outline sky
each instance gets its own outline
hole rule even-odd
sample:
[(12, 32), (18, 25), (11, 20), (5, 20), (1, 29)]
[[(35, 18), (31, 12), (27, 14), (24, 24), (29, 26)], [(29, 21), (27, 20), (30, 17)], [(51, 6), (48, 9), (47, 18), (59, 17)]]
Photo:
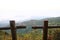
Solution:
[(34, 19), (39, 19), (49, 17), (59, 17), (60, 15), (60, 0), (0, 0), (0, 21), (5, 20), (13, 20), (20, 21)]

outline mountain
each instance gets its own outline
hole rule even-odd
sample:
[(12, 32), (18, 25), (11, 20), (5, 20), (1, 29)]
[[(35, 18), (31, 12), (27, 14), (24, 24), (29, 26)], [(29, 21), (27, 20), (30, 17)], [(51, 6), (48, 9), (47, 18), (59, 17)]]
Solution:
[[(48, 22), (49, 26), (54, 25), (55, 26), (56, 25), (60, 25), (60, 17), (52, 17), (50, 18), (46, 18), (38, 20), (30, 20), (22, 22), (20, 22), (16, 23), (16, 27), (18, 25), (19, 26), (20, 25), (24, 25), (28, 27), (25, 29), (17, 29), (17, 33), (27, 33), (33, 30), (32, 29), (31, 27), (34, 26), (43, 26), (44, 22), (44, 20), (48, 20), (49, 24)], [(5, 25), (7, 26), (6, 22)], [(1, 21), (0, 24), (1, 26)], [(9, 32), (8, 30), (7, 32)]]
[(42, 25), (43, 21), (41, 20), (27, 20), (29, 21), (25, 21), (21, 23), (17, 23), (16, 25), (21, 25), (30, 26), (41, 25)]
[(42, 19), (44, 20), (48, 20), (50, 27), (52, 25), (56, 25), (60, 26), (60, 17), (54, 17), (50, 18)]
[(17, 23), (16, 25), (20, 25), (31, 26), (43, 26), (45, 20), (47, 20), (50, 26), (51, 25), (55, 25), (58, 24), (56, 25), (60, 24), (60, 17), (51, 17), (53, 18), (48, 18), (37, 20), (31, 20), (25, 21), (21, 23)]
[[(45, 20), (48, 20), (48, 26), (52, 26), (53, 25), (53, 26), (56, 26), (56, 25), (60, 26), (60, 17), (45, 18), (45, 19), (41, 19), (41, 20), (28, 20), (28, 21), (25, 21), (21, 23), (18, 23), (16, 25), (24, 25), (28, 27), (24, 30), (24, 32), (30, 32), (33, 29), (31, 28), (32, 26), (43, 26)], [(17, 31), (18, 33), (20, 30)], [(23, 31), (23, 30), (22, 31)]]

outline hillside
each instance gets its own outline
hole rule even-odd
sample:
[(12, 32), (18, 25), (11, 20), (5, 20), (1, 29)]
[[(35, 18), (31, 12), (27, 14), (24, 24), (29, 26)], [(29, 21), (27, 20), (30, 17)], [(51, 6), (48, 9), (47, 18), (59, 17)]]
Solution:
[(26, 30), (25, 28), (23, 32), (23, 28), (22, 30), (18, 30), (17, 32), (21, 32), (26, 33), (32, 30), (32, 28), (30, 27), (35, 26), (43, 26), (43, 24), (44, 20), (48, 20), (49, 23), (48, 24), (49, 26), (53, 25), (54, 26), (58, 25), (59, 27), (60, 23), (60, 17), (55, 17), (51, 18), (47, 18), (39, 20), (33, 20), (25, 21), (21, 23), (17, 23), (16, 25), (23, 25), (27, 26)]
[[(54, 25), (60, 25), (60, 17), (54, 17), (50, 18), (47, 18), (39, 20), (30, 20), (22, 22), (19, 22), (15, 24), (19, 26), (20, 25), (24, 25), (28, 27), (25, 29), (19, 29), (18, 28), (17, 33), (27, 33), (31, 31), (33, 29), (30, 27), (35, 26), (43, 26), (43, 24), (44, 20), (48, 20), (49, 21), (48, 25), (49, 23), (49, 26)], [(7, 26), (6, 22), (4, 25), (6, 24), (6, 26)], [(5, 31), (8, 32), (10, 31)]]
[[(16, 25), (24, 25), (29, 26), (33, 26), (37, 25), (38, 26), (42, 26), (43, 25), (43, 21), (46, 20), (50, 21), (49, 22), (49, 24), (57, 24), (55, 23), (60, 24), (60, 17), (52, 17), (50, 18), (38, 19), (34, 20), (36, 19), (32, 20), (31, 18), (31, 20), (27, 20), (22, 22), (18, 21), (20, 22), (16, 22)], [(7, 20), (3, 20), (5, 21), (0, 21), (0, 27), (3, 27), (9, 25), (9, 21)]]
[(51, 25), (59, 25), (60, 23), (60, 17), (53, 17), (51, 18), (47, 18), (39, 20), (31, 20), (25, 21), (21, 23), (17, 23), (16, 25), (21, 25), (32, 26), (43, 26), (43, 24), (44, 20), (48, 20), (50, 26)]

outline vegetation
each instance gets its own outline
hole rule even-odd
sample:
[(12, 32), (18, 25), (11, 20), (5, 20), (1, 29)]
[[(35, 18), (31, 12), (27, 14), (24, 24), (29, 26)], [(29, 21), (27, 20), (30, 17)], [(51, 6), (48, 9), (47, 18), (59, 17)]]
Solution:
[[(34, 30), (31, 31), (31, 32), (24, 34), (17, 34), (17, 40), (42, 40), (43, 36), (43, 34), (42, 30), (36, 29)], [(60, 40), (60, 35), (59, 37), (60, 33), (60, 29), (49, 29), (48, 34), (48, 39), (55, 40)], [(11, 35), (12, 34), (7, 35), (9, 34), (5, 34), (5, 32), (1, 31), (0, 32), (3, 34), (0, 34), (0, 40), (12, 40)]]
[[(43, 32), (42, 29), (38, 30), (39, 29), (35, 30), (32, 30), (31, 26), (38, 26), (43, 25), (43, 21), (46, 20), (48, 20), (50, 22), (48, 23), (50, 27), (51, 25), (55, 26), (58, 25), (59, 27), (60, 23), (60, 17), (57, 18), (48, 18), (40, 20), (35, 20), (25, 21), (21, 23), (17, 23), (16, 25), (26, 25), (28, 27), (26, 29), (18, 30), (17, 31), (17, 39), (20, 40), (42, 40), (43, 36)], [(60, 40), (60, 29), (49, 29), (48, 34), (48, 39), (55, 40)], [(10, 31), (0, 31), (0, 40), (11, 40), (12, 39), (11, 36)]]
[[(18, 40), (42, 40), (42, 34), (40, 30), (32, 30), (33, 31), (25, 34), (17, 34), (17, 38)], [(6, 35), (2, 34), (2, 36), (0, 35), (2, 39), (1, 40), (11, 40), (11, 34), (7, 35), (5, 34)], [(39, 31), (39, 32), (38, 31)], [(3, 36), (3, 37), (2, 36)]]
[(60, 29), (59, 28), (56, 30), (54, 30), (53, 35), (53, 40), (60, 40)]

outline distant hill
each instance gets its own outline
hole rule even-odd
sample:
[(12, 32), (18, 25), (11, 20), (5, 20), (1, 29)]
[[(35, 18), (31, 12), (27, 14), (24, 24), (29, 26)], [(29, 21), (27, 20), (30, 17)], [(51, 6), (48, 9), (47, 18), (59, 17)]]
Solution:
[[(29, 20), (21, 22), (20, 21), (15, 23), (17, 24), (15, 25), (20, 25), (33, 26), (42, 26), (44, 21), (44, 20), (48, 20), (49, 22), (49, 24), (60, 24), (60, 17), (53, 17), (49, 18), (46, 18), (38, 20), (40, 19), (38, 19), (34, 20), (36, 19), (32, 20)], [(3, 20), (5, 21), (0, 21), (0, 28), (2, 26), (3, 27), (9, 25), (9, 21), (7, 20)]]
[(31, 20), (25, 21), (21, 23), (17, 23), (16, 25), (21, 25), (32, 26), (43, 26), (43, 22), (46, 20), (48, 20), (50, 26), (51, 25), (60, 25), (60, 17), (54, 17), (50, 18), (47, 18), (39, 20)]
[[(43, 26), (44, 22), (43, 24), (44, 20), (48, 20), (48, 25), (51, 26), (53, 25), (54, 26), (58, 25), (59, 27), (60, 23), (60, 17), (53, 17), (51, 18), (47, 18), (39, 20), (31, 20), (25, 21), (21, 23), (17, 23), (16, 25), (24, 25), (28, 27), (23, 31), (23, 30), (20, 32), (28, 32), (32, 30), (32, 28), (30, 27), (35, 26)], [(19, 32), (21, 30), (16, 31)]]
[(58, 25), (59, 27), (60, 23), (60, 17), (54, 17), (50, 18), (42, 19), (44, 20), (48, 20), (49, 22), (50, 27), (52, 25)]
[[(57, 25), (59, 26), (60, 24), (60, 17), (52, 17), (50, 18), (46, 18), (39, 20), (30, 20), (22, 22), (20, 22), (16, 23), (16, 27), (18, 25), (19, 26), (20, 25), (24, 25), (28, 27), (25, 29), (19, 29), (18, 28), (17, 33), (26, 33), (31, 31), (33, 29), (30, 27), (35, 26), (43, 26), (44, 22), (43, 24), (44, 20), (48, 20), (49, 24), (48, 22), (49, 26), (54, 25), (54, 26)], [(9, 32), (8, 30), (7, 32)], [(6, 25), (7, 25), (7, 24), (6, 23)]]
[(42, 25), (43, 21), (41, 20), (27, 20), (29, 21), (25, 21), (21, 23), (17, 23), (16, 25), (20, 25), (31, 26)]

